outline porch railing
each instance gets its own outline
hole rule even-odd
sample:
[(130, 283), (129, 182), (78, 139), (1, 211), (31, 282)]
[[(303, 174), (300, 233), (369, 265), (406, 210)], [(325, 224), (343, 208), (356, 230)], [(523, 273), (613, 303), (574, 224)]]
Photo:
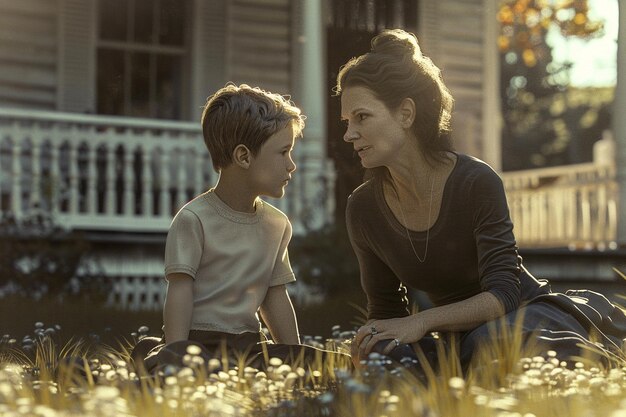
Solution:
[(520, 247), (568, 247), (572, 249), (616, 249), (618, 206), (618, 188), (615, 163), (605, 161), (531, 170), (504, 173), (502, 176), (507, 194), (511, 216), (515, 226), (514, 232)]
[[(49, 211), (58, 223), (70, 228), (140, 232), (166, 232), (174, 213), (187, 201), (214, 183), (216, 179), (197, 124), (193, 123), (85, 115), (0, 108), (0, 210), (19, 218), (35, 207)], [(519, 245), (525, 247), (565, 246), (610, 248), (615, 245), (617, 229), (617, 186), (615, 164), (605, 158), (596, 162), (559, 167), (502, 173)], [(295, 232), (304, 230), (303, 224), (312, 209), (305, 205), (306, 179), (316, 178), (329, 184), (328, 190), (332, 190), (332, 172), (321, 173), (309, 172), (306, 153), (297, 148), (295, 156), (298, 169), (284, 199), (271, 201), (292, 218)], [(330, 221), (333, 211), (325, 198), (332, 199), (332, 192), (319, 196), (321, 216)]]
[[(0, 108), (0, 210), (19, 218), (35, 207), (50, 212), (56, 222), (69, 228), (139, 232), (166, 232), (173, 216), (183, 204), (215, 183), (216, 178), (197, 123), (99, 116)], [(303, 177), (311, 178), (311, 173), (306, 174), (307, 160), (303, 151), (295, 155), (299, 170), (287, 190), (285, 199), (270, 201), (290, 216), (296, 233), (303, 230), (305, 220)], [(322, 205), (318, 214), (327, 220), (331, 217), (327, 206)], [(321, 182), (329, 180), (331, 174), (318, 173)]]

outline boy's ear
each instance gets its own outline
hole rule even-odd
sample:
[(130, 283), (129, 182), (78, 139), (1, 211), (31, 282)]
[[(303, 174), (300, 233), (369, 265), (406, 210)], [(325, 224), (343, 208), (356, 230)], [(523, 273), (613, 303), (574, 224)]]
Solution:
[(239, 144), (233, 151), (233, 162), (242, 168), (247, 169), (250, 165), (252, 154), (250, 150), (243, 144)]
[(416, 112), (416, 106), (414, 101), (410, 98), (406, 98), (400, 103), (399, 110), (400, 122), (405, 129), (410, 128), (415, 120)]

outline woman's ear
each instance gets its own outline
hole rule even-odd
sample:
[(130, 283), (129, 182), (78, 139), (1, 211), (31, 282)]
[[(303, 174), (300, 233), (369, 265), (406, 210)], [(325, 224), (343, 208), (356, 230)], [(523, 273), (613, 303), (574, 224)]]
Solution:
[(237, 165), (244, 169), (248, 169), (250, 165), (252, 155), (249, 149), (243, 144), (239, 144), (233, 151), (233, 162)]
[(406, 129), (410, 128), (413, 124), (415, 120), (416, 114), (416, 109), (415, 102), (410, 98), (404, 98), (400, 104), (399, 109), (400, 120), (402, 127)]

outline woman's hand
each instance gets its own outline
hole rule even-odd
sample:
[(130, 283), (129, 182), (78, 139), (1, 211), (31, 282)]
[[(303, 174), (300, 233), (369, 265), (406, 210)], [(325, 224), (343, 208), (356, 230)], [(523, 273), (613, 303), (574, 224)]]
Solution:
[(385, 355), (389, 354), (395, 347), (402, 343), (413, 343), (418, 341), (425, 335), (428, 330), (424, 325), (424, 323), (417, 314), (405, 317), (372, 321), (358, 329), (355, 338), (352, 343), (351, 349), (352, 360), (356, 368), (360, 366), (360, 361), (366, 358), (377, 343), (383, 340), (389, 341), (381, 353)]

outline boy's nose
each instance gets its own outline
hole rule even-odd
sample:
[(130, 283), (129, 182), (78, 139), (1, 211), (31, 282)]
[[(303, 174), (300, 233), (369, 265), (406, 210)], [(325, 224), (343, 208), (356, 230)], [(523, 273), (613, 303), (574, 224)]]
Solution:
[(288, 172), (291, 173), (295, 171), (296, 169), (296, 165), (294, 161), (292, 160), (290, 160), (290, 162), (287, 167)]

